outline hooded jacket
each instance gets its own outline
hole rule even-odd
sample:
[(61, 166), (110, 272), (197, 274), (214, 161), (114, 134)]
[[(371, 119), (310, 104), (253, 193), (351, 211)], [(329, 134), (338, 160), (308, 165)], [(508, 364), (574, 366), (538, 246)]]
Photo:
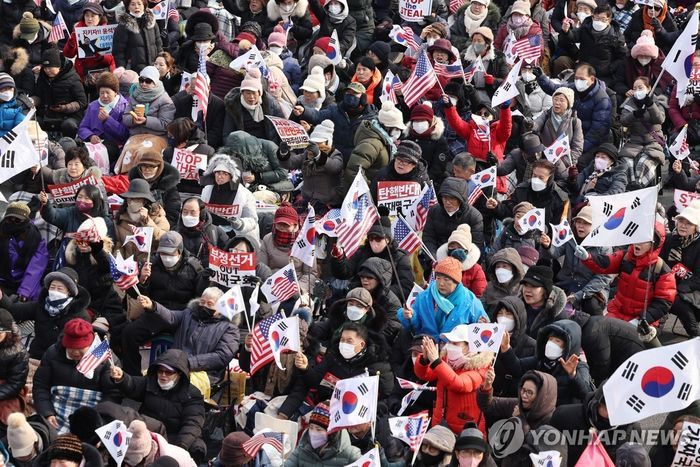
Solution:
[[(481, 252), (477, 246), (471, 243), (466, 251), (468, 257), (461, 262), (462, 278), (462, 284), (468, 289), (474, 293), (477, 298), (481, 298), (487, 285), (485, 274), (479, 262)], [(438, 249), (436, 253), (436, 259), (438, 262), (448, 256), (448, 243), (444, 243)]]
[(333, 22), (328, 11), (327, 3), (322, 7), (319, 0), (309, 0), (309, 4), (312, 11), (320, 23), (318, 33), (316, 37), (330, 37), (334, 30), (336, 31), (340, 48), (341, 55), (345, 55), (355, 40), (357, 25), (355, 18), (350, 13), (347, 0), (337, 0), (341, 5), (341, 13), (346, 15), (341, 22)]
[(366, 180), (371, 180), (376, 177), (380, 170), (387, 165), (397, 149), (384, 130), (380, 131), (381, 125), (378, 120), (365, 120), (358, 128), (353, 140), (355, 145), (345, 168), (343, 185), (347, 188), (351, 186), (354, 179), (361, 167)]
[[(650, 323), (654, 323), (667, 314), (676, 297), (676, 284), (675, 275), (664, 261), (659, 257), (666, 235), (664, 226), (658, 221), (655, 225), (655, 241), (652, 249), (641, 257), (634, 257), (634, 246), (630, 245), (627, 250), (621, 250), (609, 255), (592, 255), (582, 263), (597, 274), (619, 274), (617, 291), (608, 304), (608, 317), (629, 321), (643, 317)], [(646, 306), (645, 316), (640, 315)]]
[(235, 131), (225, 138), (226, 147), (233, 151), (239, 159), (241, 163), (241, 171), (251, 171), (256, 179), (253, 185), (274, 185), (283, 181), (287, 180), (287, 171), (281, 167), (277, 154), (278, 146), (267, 138), (254, 136), (244, 131)]
[(315, 449), (310, 445), (308, 430), (304, 432), (297, 446), (283, 464), (284, 467), (315, 467), (320, 465), (325, 466), (335, 466), (340, 467), (351, 464), (361, 457), (362, 454), (359, 448), (352, 445), (348, 431), (344, 429), (329, 436), (328, 443), (321, 451)]
[[(378, 286), (371, 292), (373, 303), (373, 307), (378, 318), (385, 323), (380, 329), (387, 342), (391, 345), (400, 331), (401, 326), (395, 318), (396, 311), (400, 308), (402, 302), (394, 292), (390, 288), (394, 273), (393, 267), (388, 260), (377, 257), (370, 257), (360, 267), (358, 271), (358, 275), (372, 274), (378, 281)], [(350, 289), (362, 286), (358, 278), (350, 284)]]
[(138, 19), (125, 12), (118, 19), (118, 24), (113, 36), (113, 46), (112, 53), (116, 66), (131, 69), (138, 73), (145, 67), (153, 64), (157, 56), (163, 49), (162, 39), (160, 33), (160, 29), (150, 9), (146, 8), (142, 17)]
[[(175, 226), (180, 216), (181, 202), (177, 186), (180, 181), (180, 175), (178, 169), (166, 162), (163, 162), (162, 172), (152, 179), (146, 180), (149, 183), (151, 192), (156, 202), (161, 204), (165, 211), (167, 221), (171, 226)], [(136, 179), (144, 179), (139, 167), (135, 166), (130, 169), (128, 175), (130, 181)]]
[[(485, 271), (487, 281), (487, 285), (482, 295), (481, 300), (485, 308), (490, 314), (495, 313), (497, 304), (505, 297), (511, 295), (517, 295), (521, 280), (525, 274), (520, 256), (515, 248), (502, 248), (495, 252), (488, 261), (488, 265)], [(495, 265), (499, 262), (503, 262), (509, 264), (513, 271), (513, 278), (508, 282), (504, 284), (499, 283), (495, 275)]]
[(27, 381), (29, 356), (26, 349), (21, 340), (21, 331), (17, 325), (13, 322), (11, 331), (0, 344), (0, 379), (3, 383), (0, 386), (0, 401), (5, 401), (17, 397), (23, 389)]
[[(36, 86), (36, 94), (40, 101), (39, 112), (46, 118), (61, 119), (70, 118), (81, 119), (88, 103), (83, 85), (73, 67), (72, 61), (66, 60), (61, 67), (59, 72), (53, 79), (49, 79), (44, 72), (39, 73)], [(56, 112), (48, 108), (55, 105), (63, 105), (67, 107), (61, 112)]]
[[(158, 357), (149, 367), (146, 377), (136, 376), (131, 376), (125, 373), (117, 386), (124, 396), (140, 402), (139, 413), (162, 421), (166, 429), (169, 442), (185, 449), (189, 449), (195, 441), (201, 438), (204, 419), (204, 405), (202, 396), (198, 389), (189, 382), (190, 373), (187, 354), (178, 349), (169, 349)], [(159, 386), (157, 375), (157, 370), (160, 364), (167, 365), (175, 369), (180, 375), (179, 379), (174, 388), (166, 391)]]
[[(526, 333), (532, 337), (538, 336), (539, 329), (560, 319), (569, 319), (568, 311), (564, 309), (568, 306), (565, 292), (557, 286), (553, 286), (552, 291), (546, 299), (543, 306), (536, 313), (529, 326), (526, 326)], [(533, 310), (526, 305), (526, 312), (529, 314)], [(522, 300), (522, 289), (519, 293), (519, 296)], [(529, 315), (527, 320), (531, 319)]]
[[(0, 56), (2, 57), (4, 70), (14, 79), (17, 91), (30, 96), (35, 94), (35, 79), (29, 61), (29, 56), (26, 49), (22, 47), (10, 47), (0, 46)], [(8, 5), (3, 2), (1, 9), (0, 18), (4, 18), (4, 8)], [(0, 19), (0, 25), (3, 21)], [(0, 26), (1, 31), (3, 26)]]

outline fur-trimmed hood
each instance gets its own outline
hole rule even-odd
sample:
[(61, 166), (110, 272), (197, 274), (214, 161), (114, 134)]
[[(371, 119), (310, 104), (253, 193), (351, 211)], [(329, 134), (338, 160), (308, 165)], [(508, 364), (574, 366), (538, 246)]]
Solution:
[(147, 29), (151, 29), (155, 27), (156, 21), (152, 12), (147, 8), (142, 17), (137, 19), (127, 12), (118, 17), (118, 24), (123, 26), (130, 32), (136, 34), (140, 34), (140, 28), (145, 26)]
[(238, 183), (241, 176), (240, 164), (232, 157), (226, 154), (215, 154), (209, 161), (207, 168), (200, 177), (200, 185), (210, 185), (214, 184), (214, 168), (220, 165), (224, 165), (232, 175), (231, 181), (234, 183)]
[[(442, 119), (436, 116), (433, 117), (432, 126), (433, 130), (430, 136), (430, 140), (438, 141), (443, 136), (445, 129), (445, 125)], [(407, 124), (407, 127), (404, 131), (404, 136), (408, 136), (412, 129), (413, 125), (413, 121), (409, 121)]]
[(207, 23), (211, 26), (213, 34), (215, 35), (219, 32), (220, 26), (216, 16), (209, 11), (205, 10), (199, 10), (194, 13), (188, 17), (185, 26), (185, 33), (188, 38), (194, 35), (194, 29), (196, 24), (203, 22)]
[[(552, 290), (544, 304), (543, 308), (539, 311), (530, 327), (529, 335), (536, 337), (539, 329), (560, 319), (566, 319), (569, 317), (563, 313), (567, 304), (567, 297), (565, 292), (560, 288), (556, 286), (553, 286)], [(518, 296), (522, 299), (522, 290)]]
[(15, 76), (19, 75), (29, 64), (29, 56), (27, 52), (24, 48), (20, 47), (15, 47), (10, 50), (8, 57), (2, 57), (6, 70), (9, 63), (9, 71), (10, 75)]
[(12, 327), (12, 331), (10, 335), (4, 341), (0, 343), (0, 359), (2, 359), (16, 355), (24, 351), (25, 347), (21, 341), (21, 331), (17, 324), (13, 322)]
[[(467, 358), (465, 363), (462, 367), (454, 370), (460, 371), (477, 370), (486, 368), (492, 364), (495, 355), (494, 352), (486, 351), (480, 352), (471, 352), (467, 354)], [(442, 357), (445, 362), (445, 358), (447, 357)]]
[[(67, 245), (65, 251), (65, 255), (66, 263), (70, 266), (74, 266), (77, 262), (77, 253), (78, 255), (77, 245), (75, 239), (71, 239)], [(110, 237), (106, 236), (102, 238), (104, 246), (104, 250), (111, 253), (114, 246), (114, 241)], [(97, 263), (94, 257), (91, 254), (90, 261), (92, 265), (96, 265)]]
[[(267, 12), (269, 20), (274, 21), (282, 19), (282, 13), (277, 2), (275, 1), (268, 1), (267, 6)], [(309, 8), (308, 0), (298, 0), (295, 7), (290, 15), (292, 17), (300, 18), (305, 16)]]
[[(479, 261), (481, 252), (479, 248), (475, 244), (471, 243), (466, 251), (467, 253), (467, 257), (461, 264), (462, 271), (466, 271), (472, 268)], [(439, 261), (447, 257), (448, 255), (448, 243), (446, 242), (437, 249), (436, 256), (436, 260)]]

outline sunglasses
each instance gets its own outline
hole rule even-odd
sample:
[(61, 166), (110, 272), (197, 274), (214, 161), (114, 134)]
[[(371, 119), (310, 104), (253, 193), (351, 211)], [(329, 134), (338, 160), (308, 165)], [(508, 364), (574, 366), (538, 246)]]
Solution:
[(139, 77), (139, 83), (153, 84), (154, 82), (154, 81), (148, 78), (143, 77)]
[(663, 9), (663, 7), (661, 6), (655, 5), (650, 7), (651, 8), (656, 11), (662, 11)]
[(477, 115), (483, 118), (486, 118), (490, 116), (490, 113), (486, 112), (479, 112), (481, 113), (477, 113)]

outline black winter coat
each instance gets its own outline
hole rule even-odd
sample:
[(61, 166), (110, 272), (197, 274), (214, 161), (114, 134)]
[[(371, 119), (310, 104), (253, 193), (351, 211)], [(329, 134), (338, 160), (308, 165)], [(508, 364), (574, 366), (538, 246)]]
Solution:
[(101, 392), (102, 396), (101, 401), (111, 401), (117, 403), (121, 402), (121, 395), (115, 384), (110, 377), (110, 364), (106, 361), (100, 364), (94, 371), (94, 376), (91, 380), (76, 369), (77, 361), (67, 359), (66, 350), (60, 342), (55, 342), (44, 354), (34, 376), (33, 385), (33, 392), (34, 404), (37, 412), (44, 417), (56, 415), (51, 398), (51, 388), (55, 386), (64, 386)]
[(561, 223), (565, 207), (568, 205), (568, 195), (554, 182), (553, 177), (549, 178), (546, 188), (540, 192), (536, 192), (531, 189), (529, 180), (519, 184), (511, 196), (510, 200), (500, 203), (496, 208), (496, 214), (499, 219), (504, 219), (513, 215), (513, 208), (518, 204), (524, 201), (530, 202), (535, 208), (545, 208), (545, 225)]
[[(116, 385), (125, 397), (141, 402), (138, 413), (160, 420), (166, 428), (168, 442), (188, 450), (197, 439), (201, 438), (204, 419), (204, 407), (203, 398), (199, 390), (189, 382), (189, 368), (187, 356), (184, 352), (176, 349), (170, 349), (159, 356), (155, 362), (151, 364), (145, 377), (131, 376), (125, 373), (122, 379)], [(175, 387), (167, 391), (161, 389), (158, 383), (156, 372), (159, 364), (165, 364), (180, 372), (180, 378)]]
[[(199, 111), (196, 123), (201, 128), (206, 127), (207, 144), (214, 148), (218, 148), (223, 145), (223, 130), (225, 110), (224, 101), (212, 93), (209, 94), (207, 117), (205, 121), (206, 125), (202, 125), (202, 113)], [(171, 96), (171, 98), (176, 109), (175, 118), (187, 117), (191, 118), (191, 113), (193, 97), (185, 91), (181, 91)]]
[[(630, 50), (635, 45), (637, 40), (640, 36), (644, 28), (643, 15), (646, 11), (648, 7), (640, 5), (639, 9), (633, 13), (629, 24), (625, 30), (624, 35), (627, 45)], [(663, 51), (667, 56), (674, 42), (665, 40), (666, 39), (672, 37), (676, 38), (674, 34), (655, 34), (655, 42), (659, 49)], [(670, 7), (664, 18), (661, 24), (665, 33), (671, 33), (678, 30)]]
[[(84, 111), (87, 107), (88, 103), (84, 88), (79, 76), (75, 71), (72, 62), (67, 61), (62, 65), (58, 74), (52, 79), (48, 79), (45, 73), (41, 72), (38, 77), (35, 92), (40, 101), (38, 109), (39, 115), (45, 118), (69, 118), (82, 119)], [(65, 112), (56, 112), (48, 109), (48, 107), (61, 104), (66, 104), (70, 107)]]
[(20, 22), (24, 12), (31, 12), (35, 18), (41, 18), (41, 11), (39, 6), (32, 0), (12, 0), (7, 2), (0, 2), (0, 43), (5, 44), (11, 44), (13, 37), (13, 31)]
[(147, 8), (144, 15), (138, 19), (127, 13), (122, 14), (118, 20), (118, 24), (113, 36), (113, 48), (112, 53), (117, 67), (123, 67), (133, 70), (138, 73), (145, 67), (153, 64), (158, 54), (163, 50), (163, 46), (159, 28), (151, 11)]
[(40, 293), (38, 301), (32, 302), (23, 302), (12, 303), (5, 293), (0, 301), (0, 307), (9, 310), (16, 322), (33, 320), (35, 336), (30, 345), (29, 354), (31, 358), (40, 359), (44, 356), (47, 349), (54, 344), (61, 333), (66, 322), (74, 318), (82, 318), (89, 322), (91, 321), (87, 308), (92, 298), (89, 293), (83, 286), (78, 286), (78, 293), (62, 312), (55, 317), (50, 316), (44, 307), (48, 289), (43, 288)]
[(579, 28), (571, 28), (566, 34), (560, 33), (559, 44), (564, 47), (575, 47), (575, 43), (580, 43), (578, 57), (579, 61), (587, 62), (597, 70), (599, 78), (604, 79), (623, 72), (622, 64), (627, 55), (627, 49), (623, 35), (618, 24), (614, 21), (603, 32), (594, 32), (592, 25), (592, 16), (585, 19)]
[[(682, 264), (690, 273), (688, 274), (676, 273), (676, 287), (678, 294), (676, 300), (683, 299), (680, 297), (686, 295), (689, 300), (692, 295), (693, 299), (688, 301), (698, 307), (700, 304), (693, 298), (700, 293), (700, 241), (696, 240), (692, 242), (684, 248), (680, 249), (681, 237), (674, 233), (667, 236), (660, 253), (659, 257), (664, 260), (671, 269), (677, 264)], [(677, 249), (681, 251), (681, 260), (679, 261), (670, 259), (670, 253), (672, 249)]]
[(184, 309), (192, 298), (200, 296), (202, 291), (207, 287), (208, 281), (203, 275), (204, 270), (200, 261), (184, 250), (177, 269), (169, 270), (165, 268), (158, 255), (154, 255), (152, 259), (152, 273), (145, 285), (139, 285), (142, 293), (166, 307), (173, 309)]
[(195, 228), (189, 228), (184, 226), (180, 220), (177, 225), (177, 231), (182, 235), (184, 247), (192, 256), (200, 260), (203, 266), (207, 268), (209, 255), (208, 243), (222, 249), (228, 241), (228, 237), (225, 231), (219, 226), (212, 224), (212, 217), (209, 212), (205, 212), (205, 219), (201, 227)]
[(0, 401), (2, 401), (16, 397), (24, 387), (26, 383), (28, 372), (28, 354), (26, 349), (21, 341), (21, 335), (19, 327), (13, 323), (13, 329), (0, 344), (0, 380), (3, 382), (0, 385)]
[[(163, 170), (160, 176), (153, 180), (149, 180), (151, 192), (157, 202), (161, 204), (165, 211), (167, 220), (171, 226), (176, 226), (180, 215), (181, 201), (177, 186), (180, 181), (179, 171), (173, 166), (164, 162)], [(138, 166), (131, 168), (128, 174), (129, 180), (142, 179), (143, 177)]]
[[(616, 163), (607, 171), (602, 174), (598, 177), (594, 188), (586, 193), (593, 193), (597, 195), (611, 195), (623, 193), (626, 189), (628, 180), (627, 175), (627, 170), (624, 163)], [(580, 195), (579, 201), (583, 201), (585, 193), (580, 193), (588, 177), (590, 177), (594, 170), (594, 161), (577, 176), (576, 185), (577, 191)]]
[[(344, 55), (354, 42), (357, 28), (357, 24), (354, 17), (349, 14), (341, 23), (332, 23), (326, 9), (321, 4), (319, 0), (309, 0), (309, 5), (311, 10), (319, 21), (319, 29), (316, 37), (331, 37), (333, 31), (336, 31), (340, 48), (341, 54)], [(347, 8), (343, 1), (341, 3), (342, 8)]]
[(437, 192), (445, 178), (449, 175), (448, 170), (448, 164), (452, 161), (453, 157), (444, 134), (444, 123), (440, 118), (436, 118), (434, 127), (430, 136), (426, 138), (419, 137), (410, 131), (405, 139), (416, 143), (421, 147), (422, 160), (427, 168), (428, 178), (433, 181), (434, 188)]
[[(264, 118), (259, 122), (254, 121), (249, 111), (242, 106), (241, 101), (241, 92), (240, 88), (235, 88), (228, 92), (224, 98), (225, 110), (223, 129), (223, 135), (227, 136), (234, 131), (244, 131), (258, 138), (269, 140), (276, 143), (279, 139), (277, 133), (269, 119)], [(264, 115), (285, 118), (279, 106), (267, 93), (263, 93), (262, 98), (262, 108)], [(223, 118), (220, 114), (217, 118)]]

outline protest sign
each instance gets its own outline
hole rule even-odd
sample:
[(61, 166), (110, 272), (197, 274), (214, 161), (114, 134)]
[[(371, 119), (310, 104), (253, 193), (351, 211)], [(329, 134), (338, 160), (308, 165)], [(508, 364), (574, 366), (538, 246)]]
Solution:
[(674, 189), (674, 203), (676, 208), (678, 212), (682, 211), (685, 208), (692, 202), (700, 198), (700, 193), (697, 193), (678, 189)]
[(308, 145), (309, 141), (308, 135), (304, 129), (300, 124), (282, 118), (270, 116), (266, 116), (271, 122), (281, 140), (289, 144), (292, 149), (304, 148)]
[(432, 0), (399, 0), (399, 14), (402, 19), (409, 22), (419, 22), (424, 20), (424, 17), (427, 17), (431, 15)]
[(83, 58), (92, 57), (98, 54), (104, 55), (111, 53), (114, 33), (117, 26), (116, 24), (110, 25), (102, 25), (91, 27), (75, 27), (76, 40), (78, 47), (78, 58)]
[(173, 154), (173, 164), (179, 171), (181, 179), (186, 180), (199, 180), (199, 170), (206, 170), (207, 164), (207, 155), (197, 154), (187, 149), (175, 148)]
[(55, 204), (73, 204), (75, 196), (80, 188), (85, 185), (90, 185), (97, 186), (97, 179), (93, 174), (73, 182), (64, 184), (50, 185), (52, 184), (47, 185), (48, 190)]
[(692, 423), (685, 420), (682, 427), (675, 456), (671, 467), (677, 467), (700, 466), (700, 424)]
[(211, 279), (215, 282), (226, 287), (231, 287), (237, 284), (241, 284), (244, 276), (254, 276), (256, 271), (256, 256), (254, 252), (227, 252), (211, 245), (209, 247), (209, 267), (213, 272)]
[(419, 183), (410, 181), (380, 181), (377, 185), (377, 206), (384, 206), (388, 208), (391, 215), (396, 216), (400, 208), (405, 211), (411, 206), (416, 197), (420, 196), (421, 190), (421, 186)]

